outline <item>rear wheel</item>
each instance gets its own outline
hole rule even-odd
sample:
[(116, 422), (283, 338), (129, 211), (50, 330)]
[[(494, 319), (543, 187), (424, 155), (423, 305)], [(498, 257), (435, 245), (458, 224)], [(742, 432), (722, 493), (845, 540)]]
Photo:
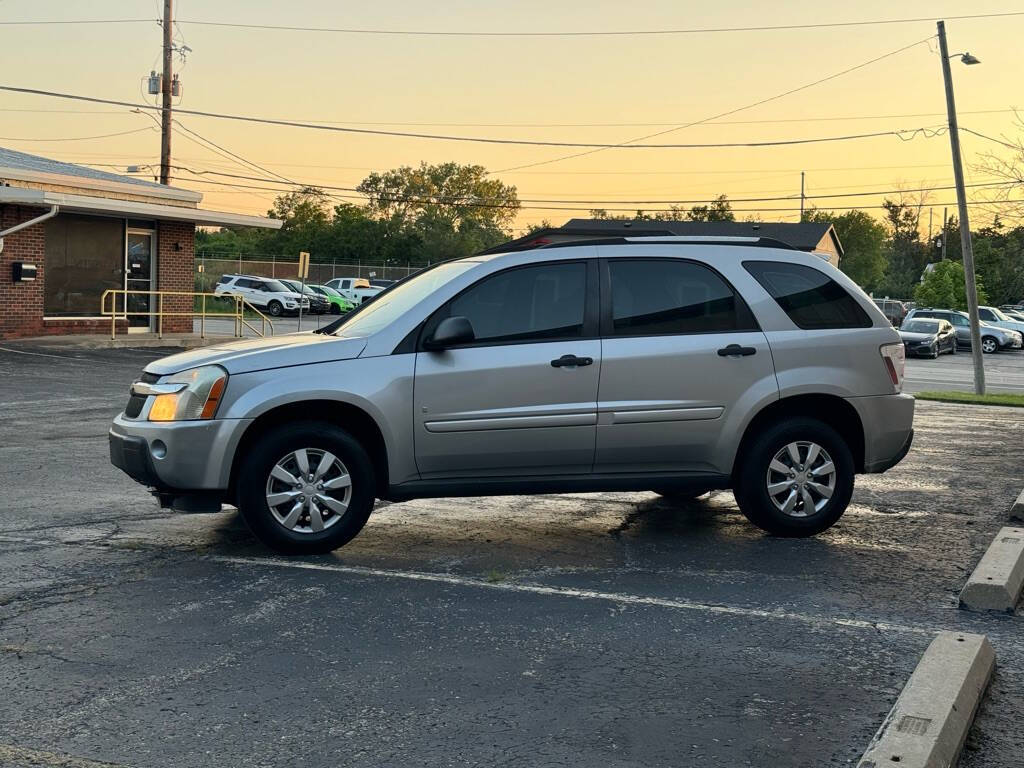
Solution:
[(814, 419), (793, 419), (772, 425), (754, 440), (740, 459), (734, 486), (734, 494), (741, 510), (752, 523), (771, 533), (784, 536), (810, 536), (830, 528), (844, 513), (852, 495), (854, 480), (854, 465), (851, 453), (842, 437), (828, 425)]
[(238, 477), (238, 495), (240, 512), (254, 535), (268, 547), (287, 554), (317, 554), (331, 551), (350, 541), (363, 527), (374, 504), (375, 484), (372, 463), (362, 446), (348, 433), (332, 425), (313, 422), (300, 422), (279, 428), (261, 437), (246, 456)]

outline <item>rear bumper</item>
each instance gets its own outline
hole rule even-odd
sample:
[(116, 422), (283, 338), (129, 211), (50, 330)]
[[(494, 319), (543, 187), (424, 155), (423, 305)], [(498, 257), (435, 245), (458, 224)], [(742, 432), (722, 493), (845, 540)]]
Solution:
[(908, 394), (894, 394), (890, 395), (847, 398), (847, 400), (857, 411), (863, 427), (865, 444), (864, 473), (883, 473), (903, 460), (911, 448), (913, 437), (914, 398)]

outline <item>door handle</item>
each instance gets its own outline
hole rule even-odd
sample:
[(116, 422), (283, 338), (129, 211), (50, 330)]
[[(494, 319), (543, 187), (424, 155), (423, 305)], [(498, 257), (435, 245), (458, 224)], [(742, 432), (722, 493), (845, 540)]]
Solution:
[(568, 354), (551, 361), (551, 366), (556, 368), (561, 367), (587, 366), (593, 363), (592, 357), (578, 357), (574, 355)]
[(733, 356), (750, 356), (756, 354), (756, 347), (747, 347), (736, 344), (731, 344), (723, 348), (717, 349), (717, 354), (722, 357)]

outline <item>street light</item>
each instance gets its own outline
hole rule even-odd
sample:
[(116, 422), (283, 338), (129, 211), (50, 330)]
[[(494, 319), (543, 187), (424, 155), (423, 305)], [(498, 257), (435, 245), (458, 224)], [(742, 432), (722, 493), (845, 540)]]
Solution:
[(969, 222), (952, 79), (949, 60), (957, 55), (965, 66), (977, 64), (981, 61), (968, 52), (950, 55), (948, 51), (944, 21), (939, 20), (937, 27), (947, 106), (949, 132), (958, 207), (967, 303), (969, 316), (975, 392), (980, 395), (985, 394), (985, 376), (981, 347), (980, 328), (974, 259)]

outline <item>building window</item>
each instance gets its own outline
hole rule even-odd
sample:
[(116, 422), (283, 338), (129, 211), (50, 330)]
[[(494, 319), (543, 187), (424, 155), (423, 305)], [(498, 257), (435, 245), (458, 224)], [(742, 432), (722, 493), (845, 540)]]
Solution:
[(119, 219), (61, 214), (45, 222), (44, 315), (50, 317), (97, 316), (100, 312), (100, 298), (104, 290), (123, 288), (125, 236), (124, 221)]

